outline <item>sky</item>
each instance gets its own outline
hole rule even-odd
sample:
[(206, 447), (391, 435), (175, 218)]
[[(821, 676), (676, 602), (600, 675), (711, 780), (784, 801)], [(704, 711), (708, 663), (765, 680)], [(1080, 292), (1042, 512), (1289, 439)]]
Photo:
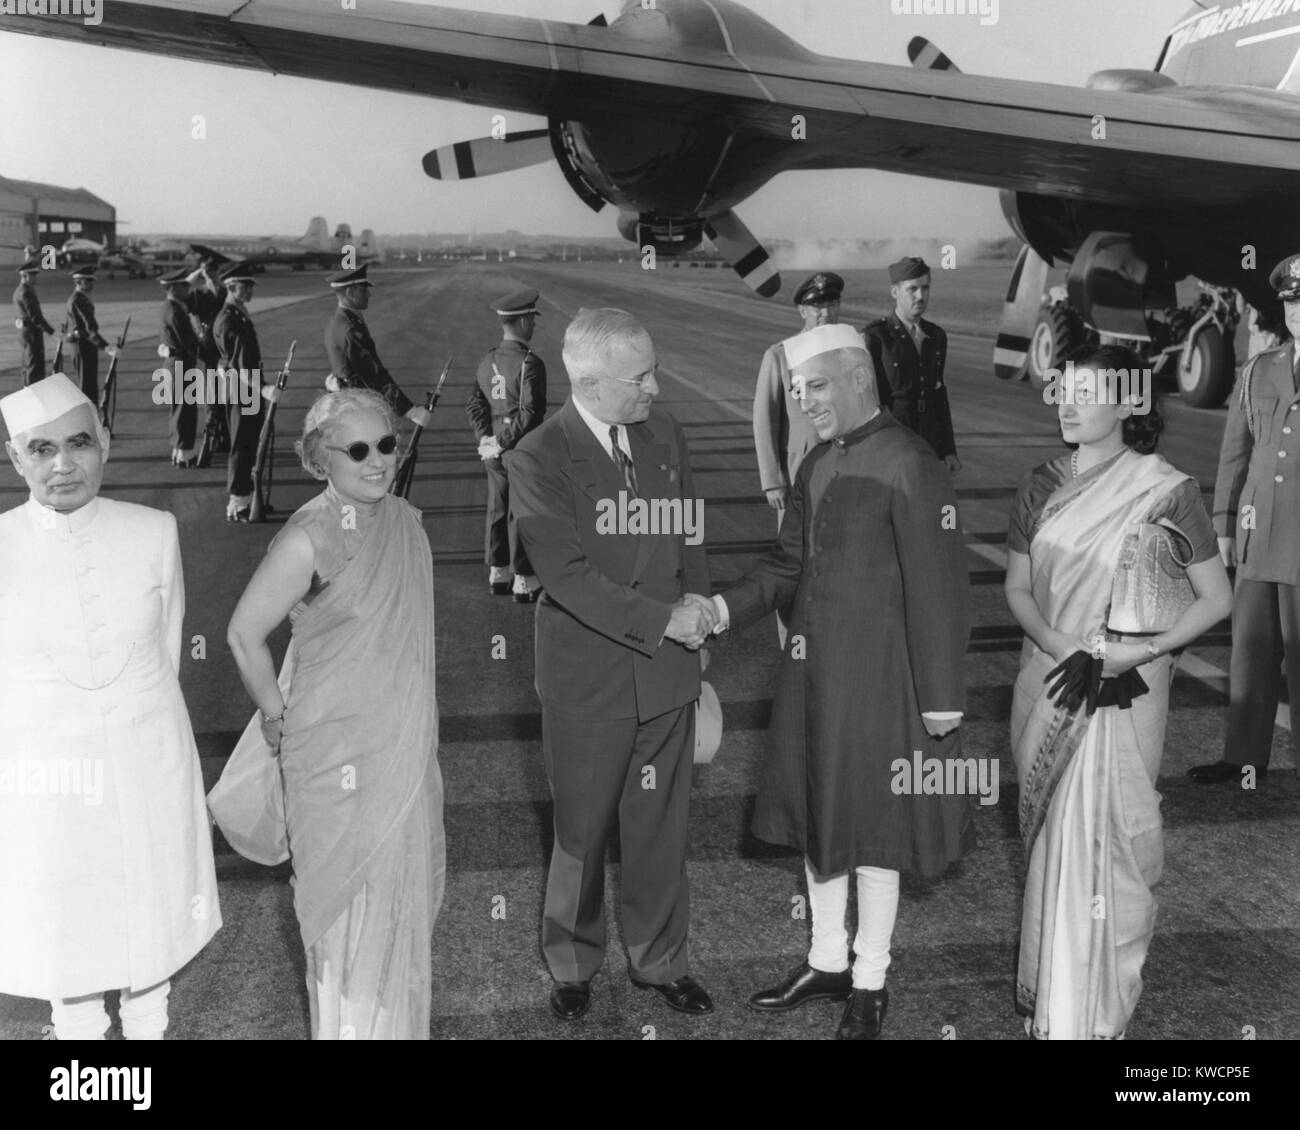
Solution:
[[(439, 183), (426, 177), (419, 162), (428, 149), (490, 133), (490, 111), (442, 101), (0, 33), (0, 175), (87, 188), (118, 208), (120, 238), (147, 232), (301, 235), (312, 215), (386, 233), (499, 231), (580, 236), (615, 235), (612, 209), (595, 215), (576, 199), (553, 164), (468, 183)], [(908, 0), (740, 0), (810, 50), (845, 58), (906, 65), (905, 45), (914, 34), (927, 35), (968, 73), (1080, 86), (1092, 72), (1109, 67), (1152, 67), (1168, 28), (1192, 8), (1183, 0), (999, 0), (996, 23), (985, 26), (977, 14), (911, 15)], [(737, 209), (758, 235), (799, 241), (917, 236), (995, 238), (1009, 233), (992, 190), (865, 171), (783, 173)], [(617, 15), (615, 0), (450, 0), (445, 6), (586, 23), (599, 11)], [(206, 118), (206, 140), (190, 137), (195, 114)], [(541, 125), (515, 117), (511, 129)]]

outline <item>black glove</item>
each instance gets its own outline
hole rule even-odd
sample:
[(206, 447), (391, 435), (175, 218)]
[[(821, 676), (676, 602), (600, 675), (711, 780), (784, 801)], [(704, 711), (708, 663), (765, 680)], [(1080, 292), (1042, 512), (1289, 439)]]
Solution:
[(1073, 653), (1049, 672), (1043, 682), (1052, 684), (1049, 688), (1049, 696), (1058, 708), (1063, 707), (1073, 714), (1086, 700), (1089, 716), (1095, 711), (1101, 680), (1102, 660), (1093, 658), (1088, 652), (1080, 650)]
[(1097, 699), (1097, 706), (1117, 706), (1121, 709), (1131, 709), (1133, 699), (1149, 692), (1149, 688), (1136, 669), (1132, 669), (1119, 676), (1102, 680)]

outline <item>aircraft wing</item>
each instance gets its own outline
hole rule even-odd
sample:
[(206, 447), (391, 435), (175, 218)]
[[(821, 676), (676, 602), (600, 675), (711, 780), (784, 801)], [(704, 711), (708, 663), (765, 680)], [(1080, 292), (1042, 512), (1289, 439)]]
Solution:
[(149, 52), (575, 120), (686, 117), (725, 121), (737, 134), (790, 142), (800, 118), (804, 135), (783, 165), (788, 168), (869, 168), (1103, 203), (1177, 208), (1239, 206), (1300, 191), (1300, 98), (1268, 90), (1164, 88), (1146, 94), (1099, 91), (819, 57), (794, 46), (788, 54), (759, 44), (731, 43), (729, 52), (683, 47), (666, 60), (662, 44), (604, 28), (380, 0), (360, 0), (354, 10), (310, 0), (116, 0), (102, 4), (98, 26), (67, 16), (16, 16), (0, 21), (0, 29)]

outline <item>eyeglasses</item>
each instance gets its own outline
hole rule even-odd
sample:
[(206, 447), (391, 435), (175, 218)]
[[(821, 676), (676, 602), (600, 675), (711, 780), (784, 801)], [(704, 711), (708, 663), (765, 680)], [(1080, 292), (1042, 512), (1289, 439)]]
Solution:
[(627, 378), (611, 376), (604, 374), (608, 379), (623, 383), (627, 383), (637, 385), (643, 388), (651, 381), (657, 377), (659, 367), (657, 363), (654, 368), (638, 377), (632, 378)]
[[(357, 464), (364, 462), (369, 455), (372, 445), (364, 441), (358, 441), (345, 447), (326, 444), (327, 449), (346, 453)], [(379, 439), (374, 445), (379, 454), (385, 456), (393, 454), (397, 445), (397, 439), (395, 435), (389, 434)]]

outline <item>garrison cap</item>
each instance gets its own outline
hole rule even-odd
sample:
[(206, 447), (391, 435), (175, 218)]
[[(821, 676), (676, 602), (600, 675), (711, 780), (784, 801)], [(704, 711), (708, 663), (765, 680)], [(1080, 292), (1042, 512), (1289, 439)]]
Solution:
[(373, 286), (374, 285), (367, 277), (368, 265), (364, 264), (354, 270), (342, 272), (330, 277), (326, 280), (332, 288), (339, 289), (357, 285)]
[(492, 304), (492, 308), (499, 317), (518, 317), (530, 314), (538, 314), (537, 303), (539, 299), (538, 290), (525, 288), (506, 294), (499, 298)]
[(33, 257), (24, 261), (17, 269), (21, 273), (31, 273), (39, 271), (41, 269), (39, 260)]
[(930, 268), (921, 257), (907, 256), (892, 264), (888, 268), (891, 285), (894, 285), (930, 274)]
[(834, 272), (820, 272), (813, 275), (797, 288), (793, 297), (793, 303), (797, 306), (802, 305), (819, 306), (840, 300), (845, 286), (843, 278)]
[(228, 264), (220, 270), (218, 278), (221, 283), (226, 284), (237, 282), (255, 282), (252, 265), (247, 261)]
[(165, 287), (184, 284), (188, 285), (189, 271), (185, 268), (180, 268), (171, 272), (158, 276), (158, 283)]
[(80, 279), (93, 279), (96, 277), (97, 265), (92, 264), (78, 267), (73, 273), (71, 277), (75, 280)]
[(1279, 298), (1285, 302), (1300, 300), (1300, 254), (1295, 254), (1281, 261), (1270, 274), (1269, 282), (1278, 293)]

